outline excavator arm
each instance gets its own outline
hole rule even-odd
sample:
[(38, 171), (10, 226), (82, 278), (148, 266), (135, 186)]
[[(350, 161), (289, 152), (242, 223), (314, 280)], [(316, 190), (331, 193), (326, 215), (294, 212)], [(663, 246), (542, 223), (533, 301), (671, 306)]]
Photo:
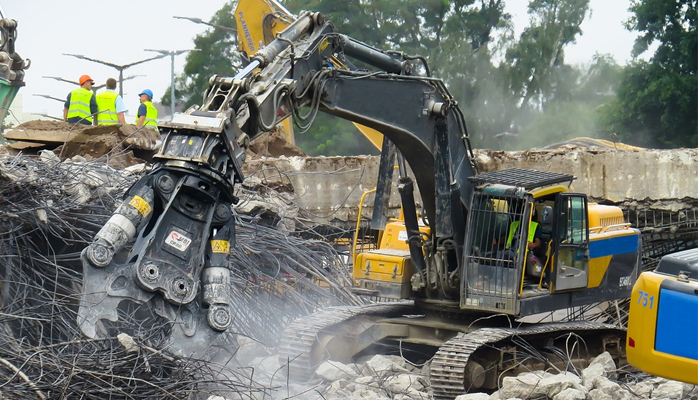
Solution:
[[(456, 274), (465, 231), (465, 213), (472, 189), (468, 177), (474, 175), (473, 157), (462, 113), (441, 80), (414, 74), (417, 68), (406, 57), (382, 52), (339, 33), (320, 14), (304, 12), (269, 44), (251, 57), (249, 65), (233, 77), (213, 77), (201, 107), (160, 125), (163, 142), (152, 171), (133, 185), (115, 214), (83, 252), (84, 282), (79, 314), (79, 326), (88, 337), (105, 335), (103, 320), (117, 321), (119, 304), (126, 300), (140, 304), (150, 303), (159, 315), (172, 323), (172, 349), (188, 355), (200, 354), (217, 332), (224, 332), (230, 325), (228, 252), (234, 245), (235, 226), (230, 211), (236, 200), (233, 187), (244, 179), (242, 168), (248, 143), (292, 115), (299, 124), (310, 124), (317, 112), (322, 111), (376, 129), (385, 135), (376, 203), (377, 214), (385, 214), (395, 155), (399, 156), (399, 182), (412, 258), (419, 271), (439, 267)], [(406, 167), (410, 166), (421, 194), (423, 213), (431, 226), (431, 238), (420, 234), (412, 181)], [(458, 281), (440, 288), (440, 296), (458, 296)], [(357, 68), (353, 63), (362, 63), (368, 67)]]
[(29, 59), (23, 59), (16, 51), (17, 21), (5, 17), (0, 8), (0, 122), (4, 121), (4, 119), (20, 87), (24, 86), (25, 70), (29, 68), (31, 63)]
[[(412, 168), (424, 202), (425, 213), (432, 223), (436, 222), (454, 185), (458, 186), (457, 197), (464, 208), (468, 200), (471, 188), (467, 178), (475, 173), (471, 150), (463, 116), (456, 102), (440, 79), (411, 74), (414, 68), (409, 60), (382, 52), (334, 31), (332, 25), (306, 22), (318, 17), (307, 13), (266, 48), (253, 57), (251, 66), (263, 68), (258, 74), (239, 75), (229, 82), (250, 89), (232, 99), (233, 107), (249, 109), (249, 118), (240, 122), (240, 130), (253, 138), (265, 132), (277, 122), (292, 115), (302, 124), (311, 121), (318, 110), (376, 129), (386, 136)], [(378, 69), (362, 70), (347, 67), (355, 59)], [(306, 27), (290, 38), (284, 36), (305, 23)], [(445, 220), (435, 226), (437, 231), (450, 224)]]
[[(246, 64), (258, 49), (271, 43), (279, 33), (295, 20), (295, 16), (275, 0), (239, 0), (235, 11), (238, 36), (238, 49)], [(380, 151), (382, 146), (383, 136), (379, 131), (354, 122), (353, 125)], [(281, 124), (284, 136), (289, 143), (295, 143), (293, 124), (292, 119), (285, 119)]]

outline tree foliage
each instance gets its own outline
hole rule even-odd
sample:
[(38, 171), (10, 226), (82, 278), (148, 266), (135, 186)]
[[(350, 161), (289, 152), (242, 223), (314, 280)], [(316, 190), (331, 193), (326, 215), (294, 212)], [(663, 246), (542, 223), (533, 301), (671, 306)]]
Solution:
[(633, 49), (633, 56), (639, 56), (655, 43), (657, 47), (650, 61), (636, 60), (624, 69), (615, 101), (607, 103), (601, 111), (604, 131), (617, 133), (621, 140), (641, 146), (665, 148), (680, 147), (698, 147), (698, 40), (696, 0), (634, 0), (631, 7), (634, 15), (627, 23), (628, 29), (640, 32)]
[[(329, 0), (289, 0), (284, 4), (293, 11), (301, 7), (323, 12), (339, 30), (370, 45), (414, 55), (419, 54), (429, 60), (430, 73), (443, 79), (464, 110), (471, 135), (476, 147), (498, 147), (513, 148), (530, 145), (531, 138), (521, 138), (523, 129), (549, 108), (563, 100), (570, 101), (577, 82), (584, 77), (564, 62), (564, 47), (573, 42), (581, 32), (580, 25), (589, 13), (589, 0), (534, 0), (529, 3), (530, 26), (526, 28), (518, 40), (514, 37), (510, 17), (504, 10), (504, 0), (461, 0), (457, 1), (437, 0), (397, 0), (390, 2), (375, 0), (352, 0), (341, 2)], [(518, 139), (512, 139), (511, 132), (520, 134)], [(531, 132), (534, 139), (541, 136)], [(569, 110), (572, 106), (568, 104), (563, 108)], [(585, 110), (588, 116), (594, 111)]]
[(532, 24), (524, 30), (519, 40), (506, 51), (506, 61), (501, 67), (505, 73), (510, 94), (520, 100), (519, 109), (527, 109), (531, 107), (545, 108), (548, 103), (566, 95), (569, 88), (562, 85), (569, 68), (564, 64), (564, 47), (573, 42), (581, 32), (580, 26), (588, 14), (588, 0), (534, 0), (529, 3), (528, 9)]
[[(684, 88), (697, 86), (695, 79), (696, 45), (694, 0), (679, 0), (676, 6), (664, 0), (635, 0), (633, 5), (636, 15), (628, 24), (633, 29), (644, 32), (636, 44), (636, 52), (640, 52), (655, 40), (661, 43), (651, 63), (636, 62), (623, 69), (610, 56), (597, 54), (587, 65), (573, 66), (565, 62), (565, 49), (582, 34), (581, 24), (589, 15), (589, 0), (530, 0), (528, 4), (529, 24), (516, 38), (509, 15), (504, 11), (504, 0), (287, 0), (282, 3), (293, 13), (309, 10), (323, 13), (340, 32), (376, 48), (423, 56), (428, 60), (430, 73), (443, 79), (463, 109), (475, 147), (511, 149), (538, 147), (579, 136), (610, 135), (617, 132), (622, 139), (635, 144), (644, 144), (633, 139), (641, 129), (648, 139), (656, 134), (656, 127), (689, 126), (686, 113), (693, 116), (693, 135), (695, 139), (695, 93)], [(185, 98), (187, 106), (199, 102), (213, 74), (234, 74), (240, 66), (235, 37), (229, 30), (209, 29), (195, 38), (196, 51), (188, 55), (184, 74), (177, 79), (178, 98)], [(347, 121), (321, 115), (307, 133), (296, 133), (296, 142), (309, 154), (340, 155), (378, 153)], [(212, 24), (234, 28), (235, 1), (231, 1), (213, 16)], [(680, 135), (689, 137), (691, 133), (682, 129)]]
[[(443, 78), (449, 85), (450, 90), (465, 107), (477, 108), (482, 101), (482, 94), (495, 88), (487, 88), (497, 80), (491, 60), (495, 37), (510, 31), (509, 16), (504, 14), (504, 0), (460, 0), (456, 1), (440, 0), (397, 0), (389, 2), (378, 0), (351, 0), (340, 2), (329, 0), (289, 0), (284, 3), (292, 11), (307, 9), (324, 13), (338, 30), (369, 45), (386, 50), (399, 51), (412, 56), (423, 56), (428, 60), (429, 72), (433, 75)], [(347, 137), (359, 135), (353, 127), (349, 126), (350, 132), (335, 132), (339, 136)], [(343, 149), (330, 146), (324, 148), (331, 153), (341, 154)], [(339, 143), (332, 138), (331, 143)]]
[(518, 138), (520, 142), (519, 148), (543, 147), (558, 142), (582, 136), (589, 136), (594, 137), (603, 136), (607, 139), (616, 139), (610, 135), (599, 135), (598, 130), (597, 114), (600, 107), (610, 99), (614, 98), (618, 80), (622, 69), (611, 56), (596, 54), (588, 66), (581, 66), (576, 68), (566, 67), (560, 70), (554, 101), (548, 101), (543, 112), (535, 112), (529, 122), (520, 128)]

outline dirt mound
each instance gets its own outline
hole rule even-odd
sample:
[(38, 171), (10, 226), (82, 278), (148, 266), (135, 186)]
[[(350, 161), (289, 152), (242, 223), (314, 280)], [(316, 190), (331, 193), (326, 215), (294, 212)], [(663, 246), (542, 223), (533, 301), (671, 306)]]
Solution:
[(150, 159), (157, 149), (160, 138), (159, 132), (148, 128), (138, 128), (134, 125), (109, 125), (93, 126), (55, 121), (34, 120), (24, 123), (11, 130), (4, 133), (5, 138), (14, 142), (7, 146), (14, 151), (29, 154), (44, 150), (51, 150), (63, 159), (81, 156), (88, 160), (103, 158), (110, 165), (117, 168), (121, 168), (140, 163)]
[(248, 151), (248, 155), (251, 158), (270, 157), (277, 157), (284, 156), (288, 157), (295, 156), (307, 157), (307, 155), (299, 148), (290, 143), (286, 140), (282, 130), (278, 127), (273, 129), (273, 130), (266, 134), (261, 135), (251, 142)]

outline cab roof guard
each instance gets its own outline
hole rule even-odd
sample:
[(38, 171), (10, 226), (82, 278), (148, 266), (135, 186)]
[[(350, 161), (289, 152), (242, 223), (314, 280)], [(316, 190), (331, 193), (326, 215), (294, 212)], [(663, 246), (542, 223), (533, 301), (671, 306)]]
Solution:
[(573, 175), (516, 168), (508, 169), (479, 174), (468, 178), (476, 186), (487, 184), (499, 184), (523, 188), (527, 191), (538, 188), (558, 184), (567, 183), (568, 188), (576, 177)]

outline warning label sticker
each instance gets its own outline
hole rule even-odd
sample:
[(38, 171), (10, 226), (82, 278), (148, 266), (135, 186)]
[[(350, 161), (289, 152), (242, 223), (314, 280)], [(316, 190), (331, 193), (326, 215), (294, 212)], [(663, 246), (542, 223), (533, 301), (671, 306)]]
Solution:
[(407, 232), (403, 230), (400, 230), (398, 234), (398, 240), (403, 241), (407, 241), (408, 237)]
[(128, 204), (137, 209), (142, 216), (145, 217), (152, 211), (152, 207), (148, 203), (146, 200), (141, 197), (136, 195), (130, 200)]
[(211, 244), (212, 252), (218, 254), (225, 254), (229, 253), (230, 249), (230, 246), (229, 241), (225, 240), (211, 240)]
[(192, 242), (192, 240), (186, 236), (178, 232), (173, 230), (169, 234), (165, 240), (165, 243), (169, 245), (182, 252), (186, 251), (189, 246)]

